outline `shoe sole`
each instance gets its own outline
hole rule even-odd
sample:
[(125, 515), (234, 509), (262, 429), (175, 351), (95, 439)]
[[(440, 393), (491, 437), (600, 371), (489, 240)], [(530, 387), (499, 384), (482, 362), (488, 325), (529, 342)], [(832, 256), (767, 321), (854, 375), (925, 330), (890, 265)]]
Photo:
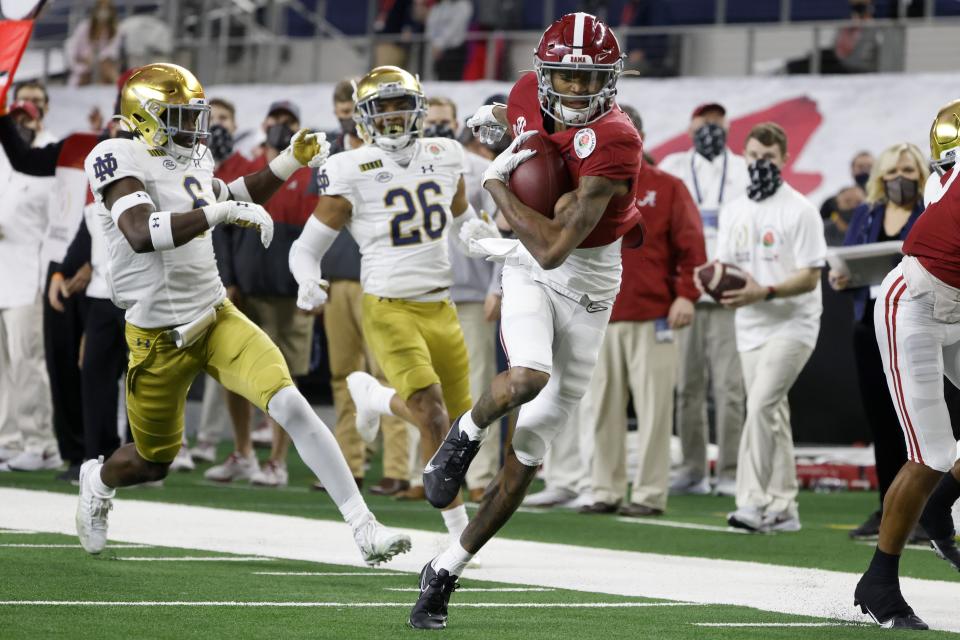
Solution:
[(412, 547), (412, 542), (410, 538), (402, 534), (398, 534), (389, 542), (386, 550), (378, 554), (372, 555), (364, 558), (367, 565), (373, 567), (388, 561), (398, 555), (408, 552)]
[(763, 529), (759, 527), (755, 527), (749, 524), (734, 517), (728, 517), (727, 520), (728, 526), (738, 529), (743, 530), (753, 533), (763, 533)]
[[(872, 613), (867, 606), (854, 599), (854, 607), (859, 607), (862, 613), (869, 616), (879, 627), (886, 629), (894, 629), (895, 618), (892, 618), (884, 622), (880, 622), (878, 618)], [(900, 627), (900, 629), (907, 630), (929, 630), (929, 626), (921, 621), (922, 626), (918, 626)]]

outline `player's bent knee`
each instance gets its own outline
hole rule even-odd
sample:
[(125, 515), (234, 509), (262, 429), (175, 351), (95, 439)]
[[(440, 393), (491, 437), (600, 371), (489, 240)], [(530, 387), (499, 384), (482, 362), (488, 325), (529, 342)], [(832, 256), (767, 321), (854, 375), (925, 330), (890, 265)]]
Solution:
[(510, 390), (512, 398), (516, 403), (521, 404), (528, 402), (534, 399), (547, 384), (551, 375), (545, 372), (518, 366), (510, 368)]
[(535, 468), (542, 464), (547, 448), (547, 444), (545, 440), (531, 429), (525, 429), (521, 428), (516, 430), (513, 438), (512, 445), (517, 460), (522, 464), (526, 466)]
[(441, 429), (448, 425), (449, 421), (441, 390), (437, 384), (417, 391), (408, 398), (407, 403), (413, 413), (427, 422), (429, 426)]
[(279, 390), (272, 396), (267, 405), (268, 413), (292, 438), (297, 430), (309, 429), (313, 423), (309, 418), (313, 411), (309, 403), (299, 390), (292, 384)]

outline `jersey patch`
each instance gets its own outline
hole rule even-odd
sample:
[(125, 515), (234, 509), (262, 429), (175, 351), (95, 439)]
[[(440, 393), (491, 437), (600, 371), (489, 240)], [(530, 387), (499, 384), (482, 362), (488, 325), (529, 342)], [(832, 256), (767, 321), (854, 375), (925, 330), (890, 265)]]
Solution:
[(106, 181), (107, 177), (112, 178), (115, 174), (118, 168), (118, 164), (112, 152), (108, 152), (103, 155), (96, 158), (93, 164), (93, 169), (95, 177), (102, 182)]
[(383, 166), (382, 160), (378, 159), (377, 160), (370, 162), (360, 164), (359, 168), (361, 172), (364, 172), (380, 168), (384, 167)]
[(587, 157), (595, 150), (597, 142), (595, 132), (589, 128), (584, 128), (577, 133), (574, 138), (574, 149), (577, 156), (582, 159)]

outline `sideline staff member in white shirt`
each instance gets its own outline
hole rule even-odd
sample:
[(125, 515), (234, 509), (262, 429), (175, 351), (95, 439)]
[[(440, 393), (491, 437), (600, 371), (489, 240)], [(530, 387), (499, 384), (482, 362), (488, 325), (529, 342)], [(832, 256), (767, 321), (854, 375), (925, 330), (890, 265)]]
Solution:
[(750, 182), (746, 193), (724, 207), (719, 221), (718, 260), (739, 266), (749, 274), (745, 287), (724, 294), (723, 305), (736, 310), (736, 337), (746, 384), (747, 412), (739, 450), (736, 499), (737, 510), (728, 516), (729, 525), (754, 531), (796, 531), (800, 529), (797, 501), (797, 483), (787, 394), (816, 346), (822, 310), (820, 271), (825, 262), (826, 247), (820, 213), (804, 196), (782, 181), (780, 171), (787, 158), (787, 138), (782, 128), (774, 123), (760, 123), (751, 130), (746, 140), (744, 156), (749, 164)]

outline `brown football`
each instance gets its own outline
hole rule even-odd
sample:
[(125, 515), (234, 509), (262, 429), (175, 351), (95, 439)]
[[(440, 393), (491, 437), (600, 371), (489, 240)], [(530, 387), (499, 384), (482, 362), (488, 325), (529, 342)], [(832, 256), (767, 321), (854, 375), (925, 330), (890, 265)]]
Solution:
[(555, 205), (561, 196), (572, 190), (572, 182), (565, 163), (556, 146), (548, 137), (537, 133), (520, 145), (519, 149), (530, 149), (537, 151), (535, 155), (519, 165), (512, 173), (509, 180), (509, 188), (521, 202), (549, 218), (553, 218)]
[(746, 273), (735, 265), (714, 261), (698, 269), (696, 276), (698, 287), (719, 303), (725, 292), (742, 288), (746, 285)]

